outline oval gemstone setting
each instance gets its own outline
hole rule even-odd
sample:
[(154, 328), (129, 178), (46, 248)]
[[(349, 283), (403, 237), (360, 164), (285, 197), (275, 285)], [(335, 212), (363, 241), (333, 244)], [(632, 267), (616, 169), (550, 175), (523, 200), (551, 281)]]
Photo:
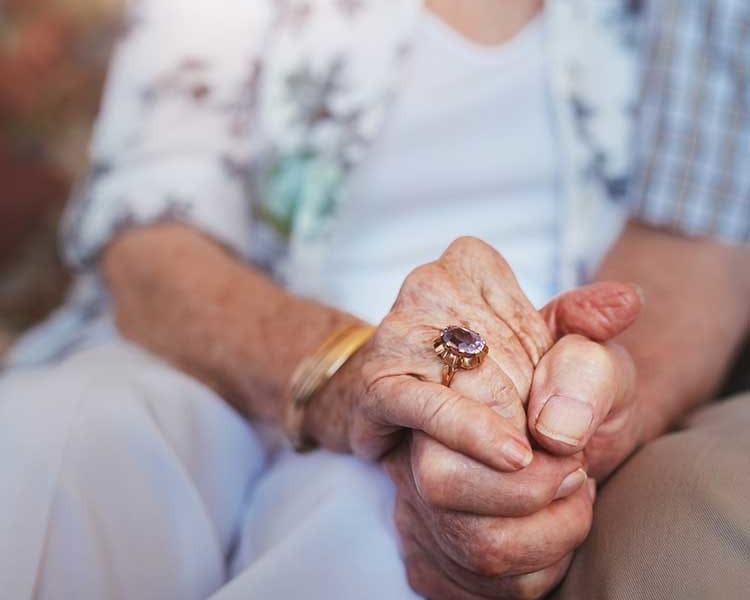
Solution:
[(446, 348), (465, 356), (474, 356), (480, 354), (485, 348), (486, 344), (480, 334), (470, 329), (459, 326), (450, 326), (442, 330), (441, 339)]

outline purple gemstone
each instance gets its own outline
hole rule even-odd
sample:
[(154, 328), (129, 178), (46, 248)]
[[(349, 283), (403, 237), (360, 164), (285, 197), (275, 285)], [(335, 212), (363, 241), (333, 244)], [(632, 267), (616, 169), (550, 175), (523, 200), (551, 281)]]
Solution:
[(485, 347), (485, 342), (479, 334), (467, 328), (456, 326), (451, 326), (444, 329), (441, 336), (443, 343), (450, 349), (464, 355), (475, 355), (480, 353)]

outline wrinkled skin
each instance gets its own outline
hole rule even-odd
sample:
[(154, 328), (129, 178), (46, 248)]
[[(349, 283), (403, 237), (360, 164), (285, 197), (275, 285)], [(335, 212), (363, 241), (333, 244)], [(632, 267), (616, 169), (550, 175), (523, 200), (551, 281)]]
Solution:
[[(344, 377), (359, 378), (360, 395), (351, 406), (348, 430), (353, 451), (368, 458), (381, 458), (397, 489), (395, 515), (410, 583), (416, 591), (431, 598), (523, 598), (543, 596), (563, 577), (575, 548), (583, 542), (590, 527), (595, 485), (584, 473), (603, 477), (632, 451), (637, 440), (634, 369), (626, 351), (605, 342), (625, 329), (638, 314), (641, 300), (633, 287), (614, 283), (598, 284), (564, 294), (537, 312), (521, 291), (509, 266), (494, 249), (473, 237), (456, 240), (437, 261), (418, 268), (407, 277), (392, 310)], [(439, 385), (442, 366), (430, 346), (442, 325), (459, 324), (481, 332), (491, 350), (478, 370), (458, 372), (450, 388)], [(584, 420), (552, 412), (553, 419), (540, 416), (552, 395), (572, 400), (562, 407), (583, 408)], [(561, 435), (545, 426), (545, 420), (575, 427), (574, 435)]]
[[(338, 372), (306, 411), (305, 432), (325, 447), (383, 461), (395, 481), (399, 500), (396, 509), (407, 570), (415, 589), (433, 598), (519, 597), (540, 595), (563, 574), (569, 555), (588, 531), (592, 503), (581, 467), (600, 478), (631, 451), (637, 439), (640, 407), (633, 401), (633, 370), (628, 355), (606, 341), (627, 327), (640, 310), (638, 294), (628, 285), (606, 283), (567, 293), (537, 312), (521, 292), (509, 266), (493, 248), (474, 238), (457, 239), (438, 260), (419, 268), (406, 278), (394, 307), (370, 341)], [(280, 422), (286, 386), (293, 368), (333, 330), (357, 319), (333, 308), (296, 297), (192, 231), (174, 224), (123, 233), (109, 248), (103, 266), (114, 299), (117, 323), (123, 334), (210, 385), (249, 418)], [(483, 334), (491, 349), (487, 359), (474, 371), (458, 371), (450, 388), (440, 385), (442, 365), (432, 349), (432, 341), (447, 324), (465, 325)], [(261, 349), (247, 342), (249, 334), (265, 327), (296, 343)], [(551, 396), (565, 397), (566, 410), (553, 409), (555, 419), (548, 419)], [(584, 420), (575, 414), (584, 404)], [(555, 423), (568, 429), (554, 432)]]
[[(354, 452), (369, 458), (382, 456), (395, 445), (393, 436), (400, 436), (404, 428), (420, 430), (446, 446), (500, 470), (515, 470), (524, 466), (532, 457), (525, 430), (524, 399), (528, 396), (535, 367), (552, 344), (552, 337), (543, 319), (524, 296), (507, 264), (490, 246), (471, 238), (462, 238), (451, 245), (439, 260), (418, 268), (407, 277), (392, 310), (381, 323), (371, 341), (360, 353), (361, 367), (355, 375), (363, 378), (364, 391), (354, 410), (350, 432)], [(486, 361), (476, 370), (457, 373), (450, 388), (440, 385), (442, 364), (432, 349), (432, 343), (442, 326), (450, 324), (463, 325), (481, 333), (491, 349)], [(515, 456), (512, 451), (514, 442), (519, 447)]]

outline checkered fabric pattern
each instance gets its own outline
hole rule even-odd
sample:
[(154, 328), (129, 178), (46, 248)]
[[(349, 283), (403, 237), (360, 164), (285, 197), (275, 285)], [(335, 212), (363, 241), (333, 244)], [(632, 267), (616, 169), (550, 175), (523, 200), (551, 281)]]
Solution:
[(730, 241), (750, 242), (750, 2), (746, 0), (650, 0), (645, 3), (643, 58), (643, 86), (636, 137), (636, 157), (630, 195), (633, 215), (644, 222), (690, 235), (715, 237)]

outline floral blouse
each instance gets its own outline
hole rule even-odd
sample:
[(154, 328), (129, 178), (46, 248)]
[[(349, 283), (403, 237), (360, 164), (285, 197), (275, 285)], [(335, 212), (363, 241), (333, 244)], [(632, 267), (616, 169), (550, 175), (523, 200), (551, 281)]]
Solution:
[[(412, 31), (424, 8), (421, 0), (139, 0), (133, 4), (124, 36), (116, 53), (92, 149), (92, 168), (68, 210), (62, 235), (67, 260), (81, 272), (79, 283), (63, 313), (31, 337), (20, 361), (56, 356), (79, 345), (85, 324), (100, 318), (106, 307), (104, 291), (96, 281), (95, 264), (102, 247), (122, 228), (173, 220), (191, 224), (283, 280), (284, 258), (298, 244), (308, 253), (323, 252), (349, 174), (364, 159), (387, 118), (391, 101), (408, 72)], [(566, 287), (581, 282), (623, 223), (636, 85), (637, 3), (620, 0), (548, 0), (543, 11), (551, 90), (562, 168), (563, 219), (560, 242), (561, 280)]]

